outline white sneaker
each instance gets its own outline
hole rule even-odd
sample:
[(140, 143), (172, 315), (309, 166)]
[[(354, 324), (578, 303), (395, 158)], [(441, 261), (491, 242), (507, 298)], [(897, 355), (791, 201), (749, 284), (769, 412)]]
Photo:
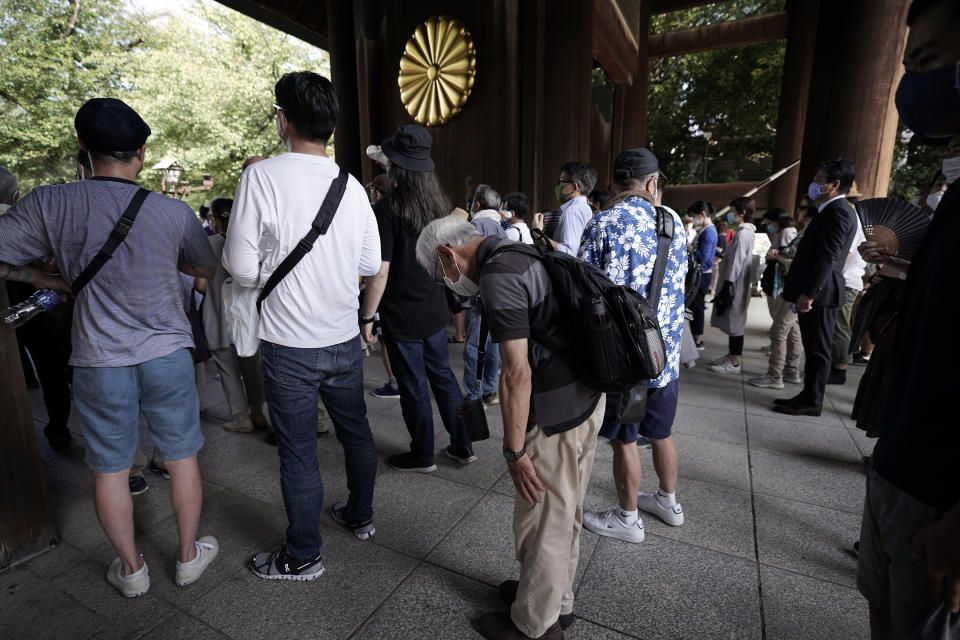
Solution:
[(638, 495), (638, 508), (648, 513), (655, 515), (668, 525), (675, 526), (681, 526), (684, 522), (684, 517), (681, 505), (677, 503), (670, 507), (664, 506), (657, 497), (657, 492), (640, 492)]
[(733, 364), (733, 362), (728, 359), (719, 364), (714, 364), (710, 366), (710, 370), (714, 372), (732, 374), (737, 374), (741, 373), (741, 366)]
[(619, 515), (620, 507), (616, 505), (606, 510), (598, 512), (583, 512), (583, 526), (598, 535), (615, 538), (626, 542), (639, 543), (644, 541), (645, 535), (642, 518), (638, 518), (636, 523), (629, 525), (625, 524)]
[(715, 359), (710, 362), (710, 365), (720, 365), (730, 361), (729, 355), (725, 355), (721, 357), (716, 359)]
[(204, 536), (195, 542), (197, 553), (195, 559), (187, 563), (176, 562), (176, 576), (175, 581), (178, 586), (185, 586), (193, 583), (197, 581), (209, 565), (217, 556), (219, 549), (218, 541), (212, 536)]
[(122, 575), (122, 562), (120, 557), (116, 557), (110, 564), (106, 575), (107, 581), (119, 591), (125, 598), (132, 598), (144, 595), (149, 589), (150, 583), (148, 566), (145, 561), (139, 570), (126, 576)]
[(780, 389), (784, 389), (783, 379), (779, 377), (775, 377), (768, 375), (749, 379), (748, 381), (751, 385), (762, 388)]

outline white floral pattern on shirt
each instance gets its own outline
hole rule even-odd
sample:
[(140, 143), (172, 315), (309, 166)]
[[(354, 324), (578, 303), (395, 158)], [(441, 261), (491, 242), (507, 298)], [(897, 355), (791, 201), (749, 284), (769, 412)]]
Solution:
[[(616, 206), (593, 217), (586, 225), (581, 242), (579, 257), (604, 269), (615, 284), (628, 286), (646, 297), (656, 259), (657, 241), (655, 224), (656, 214), (652, 205), (638, 197), (631, 197)], [(667, 363), (660, 377), (650, 382), (651, 387), (663, 387), (679, 377), (680, 351), (684, 318), (684, 289), (687, 266), (686, 238), (681, 221), (675, 212), (665, 208), (673, 216), (675, 233), (671, 244), (657, 311), (658, 319), (665, 343)]]

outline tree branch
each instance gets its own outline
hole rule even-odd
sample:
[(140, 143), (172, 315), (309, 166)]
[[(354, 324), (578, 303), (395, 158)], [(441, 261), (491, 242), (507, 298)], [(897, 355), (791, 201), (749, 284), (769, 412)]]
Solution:
[(22, 104), (18, 101), (16, 97), (10, 94), (6, 91), (0, 88), (0, 97), (22, 109), (25, 109)]
[(70, 22), (65, 32), (60, 38), (61, 40), (65, 39), (73, 33), (75, 29), (78, 18), (80, 7), (80, 0), (74, 0), (74, 8), (72, 17)]

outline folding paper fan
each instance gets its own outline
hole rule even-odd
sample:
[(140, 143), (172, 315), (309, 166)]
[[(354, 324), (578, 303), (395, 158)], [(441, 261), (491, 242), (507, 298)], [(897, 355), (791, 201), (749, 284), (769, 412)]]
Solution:
[(905, 201), (894, 198), (874, 198), (858, 201), (856, 206), (867, 240), (876, 242), (884, 253), (908, 261), (913, 259), (927, 231), (929, 224), (928, 214), (917, 206)]

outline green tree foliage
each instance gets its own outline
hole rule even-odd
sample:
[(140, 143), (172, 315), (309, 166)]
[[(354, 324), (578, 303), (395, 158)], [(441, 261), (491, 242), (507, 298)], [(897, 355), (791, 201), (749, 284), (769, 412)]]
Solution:
[[(6, 57), (0, 71), (0, 163), (12, 168), (26, 188), (70, 177), (77, 145), (72, 121), (77, 108), (91, 96), (119, 97), (136, 109), (152, 128), (141, 183), (156, 190), (160, 187), (159, 173), (149, 168), (164, 158), (175, 157), (186, 169), (180, 178), (198, 186), (203, 172), (213, 175), (213, 191), (193, 193), (187, 200), (194, 208), (212, 196), (232, 196), (243, 159), (250, 155), (275, 155), (283, 150), (275, 130), (272, 105), (274, 82), (285, 71), (308, 69), (330, 76), (327, 53), (217, 4), (199, 0), (185, 13), (164, 16), (140, 14), (119, 0), (1, 0), (0, 47), (18, 52), (16, 62)], [(75, 14), (76, 28), (68, 29)]]
[(946, 146), (930, 146), (919, 144), (912, 137), (912, 133), (901, 124), (895, 148), (888, 194), (892, 197), (899, 197), (909, 201), (920, 195), (925, 196), (929, 185), (940, 172), (943, 158), (946, 151)]
[[(707, 144), (704, 133), (710, 133), (706, 183), (727, 182), (769, 173), (773, 151), (785, 46), (784, 39), (736, 49), (720, 50), (651, 60), (648, 124), (649, 146), (657, 155), (665, 172), (674, 183), (704, 183), (703, 159)], [(736, 0), (655, 16), (652, 26), (653, 33), (673, 31), (784, 10), (784, 0)]]

